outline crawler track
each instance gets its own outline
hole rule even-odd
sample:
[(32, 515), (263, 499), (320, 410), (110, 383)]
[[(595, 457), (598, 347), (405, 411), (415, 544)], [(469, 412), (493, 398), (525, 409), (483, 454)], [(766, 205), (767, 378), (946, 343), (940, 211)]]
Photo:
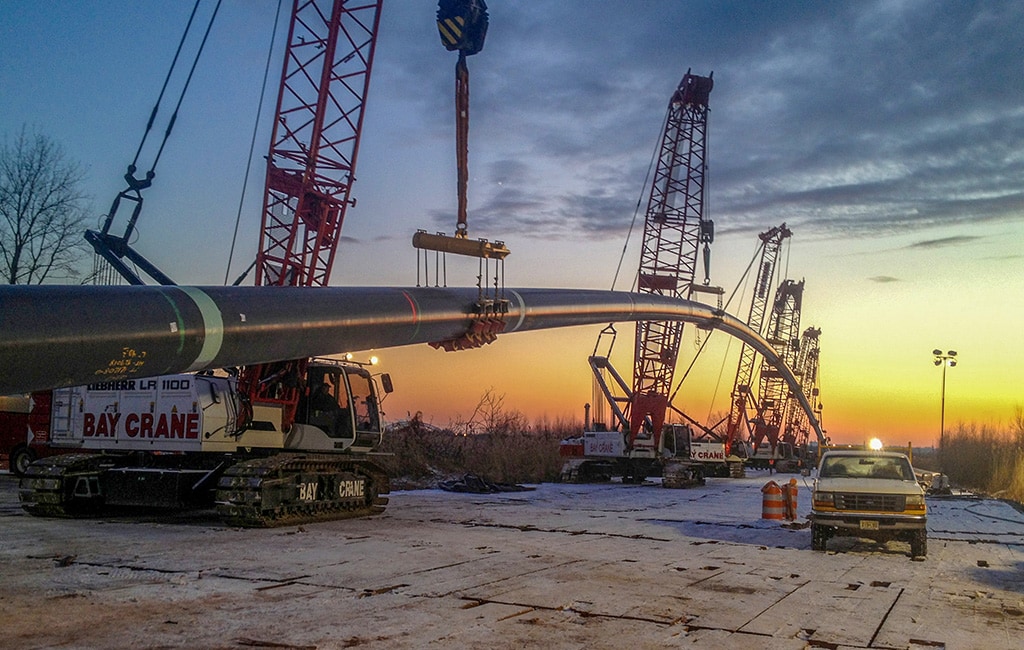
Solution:
[[(383, 512), (388, 502), (389, 480), (385, 471), (367, 458), (337, 455), (285, 453), (242, 461), (226, 468), (216, 487), (217, 514), (229, 525), (248, 527), (269, 527), (374, 515)], [(97, 454), (69, 454), (46, 458), (31, 464), (19, 485), (19, 498), (23, 509), (34, 516), (49, 517), (78, 517), (99, 515), (113, 511), (107, 503), (104, 471), (119, 466), (118, 458)]]
[(269, 527), (374, 515), (383, 512), (388, 502), (389, 480), (385, 471), (370, 460), (348, 456), (301, 454), (281, 454), (270, 457), (245, 461), (228, 468), (220, 480), (217, 491), (217, 512), (227, 524), (247, 527)]
[(102, 510), (103, 502), (98, 485), (98, 476), (110, 463), (108, 458), (98, 454), (69, 454), (44, 458), (29, 465), (19, 484), (19, 499), (23, 509), (35, 516), (52, 517), (74, 517), (94, 514)]

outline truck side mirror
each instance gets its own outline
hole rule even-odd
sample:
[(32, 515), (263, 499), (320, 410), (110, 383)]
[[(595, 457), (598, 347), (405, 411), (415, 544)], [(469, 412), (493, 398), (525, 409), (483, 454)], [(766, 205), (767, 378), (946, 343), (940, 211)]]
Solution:
[(391, 393), (394, 390), (392, 381), (390, 375), (386, 373), (381, 375), (381, 384), (384, 391), (387, 394)]

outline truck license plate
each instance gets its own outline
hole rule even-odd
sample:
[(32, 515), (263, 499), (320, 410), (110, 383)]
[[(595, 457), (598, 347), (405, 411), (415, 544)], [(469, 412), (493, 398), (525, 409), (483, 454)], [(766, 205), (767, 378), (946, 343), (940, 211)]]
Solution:
[(879, 530), (879, 525), (878, 521), (872, 520), (860, 520), (860, 530)]

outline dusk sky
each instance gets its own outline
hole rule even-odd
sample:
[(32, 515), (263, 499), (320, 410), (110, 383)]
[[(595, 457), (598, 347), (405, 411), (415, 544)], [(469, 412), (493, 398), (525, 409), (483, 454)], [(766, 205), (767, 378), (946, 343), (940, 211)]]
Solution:
[[(931, 445), (938, 441), (942, 370), (933, 365), (931, 349), (957, 350), (960, 362), (946, 373), (946, 430), (963, 423), (1008, 428), (1024, 404), (1024, 2), (745, 2), (489, 0), (490, 25), (484, 50), (468, 60), (471, 80), (469, 235), (505, 241), (512, 253), (504, 266), (507, 287), (628, 288), (638, 263), (643, 203), (616, 284), (611, 286), (638, 202), (647, 200), (646, 173), (661, 131), (669, 98), (685, 71), (714, 76), (708, 139), (708, 209), (716, 227), (710, 280), (731, 294), (756, 251), (759, 233), (785, 221), (794, 234), (779, 260), (789, 278), (806, 280), (801, 327), (820, 326), (822, 423), (835, 441), (858, 442), (876, 434), (889, 442)], [(24, 128), (51, 137), (87, 169), (86, 187), (99, 225), (135, 151), (193, 3), (0, 0), (0, 137), (12, 139)], [(282, 15), (233, 264), (226, 268), (277, 2), (225, 0), (147, 197), (135, 246), (180, 284), (217, 285), (241, 272), (254, 257), (258, 239), (263, 172), (287, 20)], [(452, 231), (455, 223), (454, 54), (444, 50), (436, 33), (434, 0), (387, 0), (384, 6), (354, 189), (358, 204), (349, 211), (333, 285), (415, 285), (417, 260), (410, 239), (417, 229)], [(391, 421), (419, 411), (437, 426), (468, 417), (486, 390), (532, 419), (581, 418), (592, 389), (588, 361), (600, 327), (507, 336), (480, 350), (448, 354), (423, 346), (376, 351), (397, 387), (383, 406)], [(681, 388), (676, 404), (700, 421), (726, 411), (740, 346), (718, 333)], [(613, 360), (622, 373), (631, 373), (633, 327), (622, 323)], [(477, 263), (449, 261), (449, 285), (474, 285)], [(736, 295), (727, 311), (745, 318), (750, 296)], [(679, 377), (697, 346), (689, 325)]]

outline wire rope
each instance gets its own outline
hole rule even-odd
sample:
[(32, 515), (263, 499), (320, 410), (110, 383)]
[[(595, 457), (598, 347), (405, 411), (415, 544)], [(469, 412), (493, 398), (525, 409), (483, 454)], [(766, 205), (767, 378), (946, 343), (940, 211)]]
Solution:
[(160, 105), (181, 52), (190, 30), (201, 0), (196, 0), (193, 6), (190, 16), (178, 45), (155, 104), (152, 110), (143, 135), (140, 141), (132, 162), (132, 167), (136, 166), (139, 157), (157, 116)]
[[(737, 294), (746, 290), (746, 285), (749, 280), (750, 272), (760, 252), (764, 245), (763, 241), (756, 249), (747, 267), (731, 293), (723, 308), (725, 312)], [(705, 339), (695, 355), (693, 360), (679, 381), (669, 400), (670, 403), (680, 389), (682, 383), (686, 378), (706, 344), (711, 337), (712, 331)], [(723, 367), (725, 362), (723, 361)]]
[[(753, 266), (765, 244), (761, 242), (756, 248), (754, 253), (744, 272), (731, 293), (723, 308), (724, 311), (728, 311), (728, 307), (736, 296), (745, 293), (750, 277), (750, 272)], [(710, 332), (701, 345), (687, 369), (679, 380), (669, 399), (669, 403), (671, 404), (686, 378), (694, 366), (698, 358), (714, 332)], [(727, 356), (732, 343), (731, 338), (727, 344), (727, 348), (722, 360), (718, 377), (712, 397), (706, 421), (710, 421), (711, 414), (724, 371)]]
[[(614, 276), (611, 286), (611, 290), (615, 291), (615, 286), (622, 267), (632, 233), (635, 226), (646, 189), (660, 149), (660, 139), (655, 144), (638, 198), (634, 210), (632, 218)], [(667, 124), (670, 115), (671, 107), (667, 107), (665, 115), (662, 124), (661, 132), (663, 133)], [(639, 267), (634, 278), (634, 285), (636, 282), (636, 278), (639, 274)]]
[[(278, 0), (274, 23), (267, 54), (264, 73), (251, 137), (248, 155), (248, 162), (244, 176), (241, 190), (231, 244), (225, 273), (224, 284), (227, 285), (236, 245), (247, 187), (252, 165), (254, 150), (264, 102), (271, 64), (273, 51), (282, 7), (282, 0)], [(253, 268), (254, 264), (248, 268)]]
[(179, 110), (192, 79), (196, 68), (206, 44), (211, 30), (220, 7), (222, 0), (218, 0), (210, 19), (203, 37), (192, 64), (165, 132), (156, 156), (147, 175), (152, 174), (161, 156), (165, 145), (172, 131), (178, 115)]

